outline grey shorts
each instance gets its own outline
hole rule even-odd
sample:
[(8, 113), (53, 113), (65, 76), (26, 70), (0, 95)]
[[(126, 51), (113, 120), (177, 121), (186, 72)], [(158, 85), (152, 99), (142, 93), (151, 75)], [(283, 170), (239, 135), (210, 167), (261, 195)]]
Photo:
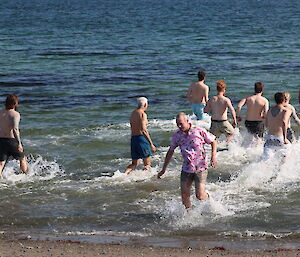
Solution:
[(221, 121), (223, 120), (218, 121), (216, 120), (212, 120), (210, 130), (210, 132), (216, 136), (216, 137), (220, 137), (222, 135), (220, 134), (225, 134), (227, 136), (235, 134), (233, 126), (227, 120)]
[(182, 171), (181, 172), (181, 183), (190, 182), (196, 181), (195, 182), (195, 184), (200, 184), (204, 183), (205, 185), (207, 178), (208, 172), (209, 171), (205, 170), (197, 173), (189, 173)]

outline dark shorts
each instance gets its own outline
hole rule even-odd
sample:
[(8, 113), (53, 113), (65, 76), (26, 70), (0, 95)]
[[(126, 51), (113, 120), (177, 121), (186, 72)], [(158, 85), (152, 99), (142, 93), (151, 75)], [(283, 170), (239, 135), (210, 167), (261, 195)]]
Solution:
[(15, 159), (20, 159), (24, 158), (24, 154), (23, 152), (19, 152), (18, 147), (18, 141), (14, 138), (0, 138), (0, 161), (4, 161), (10, 157), (11, 156)]
[(296, 138), (294, 132), (291, 128), (287, 128), (287, 138), (291, 143), (295, 142)]
[(132, 160), (143, 159), (151, 156), (152, 154), (150, 145), (147, 139), (142, 135), (137, 135), (139, 136), (132, 136), (131, 139), (131, 156)]
[(190, 181), (195, 181), (196, 184), (204, 183), (205, 185), (207, 179), (208, 171), (206, 170), (203, 171), (195, 173), (188, 173), (184, 171), (181, 171), (181, 183), (184, 183)]
[(245, 126), (250, 134), (256, 135), (258, 137), (263, 138), (264, 134), (264, 122), (262, 121), (250, 121), (246, 120), (245, 122)]
[(270, 147), (268, 148), (273, 147), (280, 147), (284, 146), (284, 144), (281, 140), (277, 139), (267, 139), (265, 142), (264, 147)]

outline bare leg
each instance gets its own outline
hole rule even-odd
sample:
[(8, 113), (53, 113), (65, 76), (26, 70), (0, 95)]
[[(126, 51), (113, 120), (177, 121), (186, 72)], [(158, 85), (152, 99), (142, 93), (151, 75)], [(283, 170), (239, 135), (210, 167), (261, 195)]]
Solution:
[(138, 160), (132, 160), (132, 163), (128, 166), (124, 172), (126, 174), (128, 174), (138, 166)]
[(192, 180), (188, 180), (186, 181), (182, 181), (181, 184), (181, 192), (182, 202), (184, 205), (186, 209), (190, 209), (191, 207), (190, 196), (190, 192), (193, 181)]
[(195, 180), (195, 191), (197, 199), (202, 200), (206, 200), (209, 196), (207, 192), (205, 191), (206, 185), (207, 174), (208, 174), (207, 170), (204, 171), (202, 171), (199, 175), (198, 173), (198, 178), (199, 179)]
[(20, 168), (23, 173), (27, 174), (28, 173), (28, 169), (26, 157), (25, 157), (21, 159), (20, 160)]
[(150, 168), (150, 157), (145, 158), (143, 159), (144, 169), (142, 170), (149, 170)]
[(196, 195), (197, 199), (202, 200), (206, 200), (208, 197), (208, 195), (206, 191), (205, 190), (205, 185), (206, 187), (205, 183), (201, 183), (197, 185), (199, 186), (197, 187), (196, 188)]
[(2, 179), (2, 174), (4, 169), (5, 163), (7, 161), (1, 161), (0, 164), (0, 176)]

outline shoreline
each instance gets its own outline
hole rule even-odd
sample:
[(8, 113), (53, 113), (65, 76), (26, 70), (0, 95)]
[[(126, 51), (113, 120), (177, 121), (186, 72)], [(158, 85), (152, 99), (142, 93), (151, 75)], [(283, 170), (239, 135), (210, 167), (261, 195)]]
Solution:
[[(300, 245), (298, 240), (298, 248), (288, 248), (276, 247), (272, 249), (269, 244), (269, 249), (251, 249), (243, 247), (234, 250), (226, 247), (231, 244), (234, 244), (235, 240), (227, 241), (202, 241), (202, 243), (194, 246), (189, 245), (187, 240), (186, 244), (170, 246), (170, 237), (168, 245), (164, 246), (162, 241), (160, 245), (152, 243), (156, 241), (148, 237), (144, 240), (131, 239), (123, 240), (119, 237), (117, 238), (111, 237), (95, 237), (93, 242), (84, 240), (84, 237), (74, 236), (41, 236), (37, 235), (29, 236), (22, 234), (5, 233), (0, 236), (0, 250), (1, 256), (28, 256), (32, 257), (39, 256), (64, 256), (68, 257), (81, 256), (91, 257), (98, 256), (147, 256), (151, 257), (168, 256), (188, 256), (192, 257), (201, 256), (210, 256), (214, 257), (225, 256), (238, 256), (253, 257), (264, 256), (268, 257), (275, 256), (300, 256)], [(275, 247), (277, 241), (272, 240), (268, 240), (263, 244), (268, 245), (268, 242), (273, 242)], [(252, 241), (254, 244), (259, 241)], [(155, 238), (159, 241), (161, 239)]]

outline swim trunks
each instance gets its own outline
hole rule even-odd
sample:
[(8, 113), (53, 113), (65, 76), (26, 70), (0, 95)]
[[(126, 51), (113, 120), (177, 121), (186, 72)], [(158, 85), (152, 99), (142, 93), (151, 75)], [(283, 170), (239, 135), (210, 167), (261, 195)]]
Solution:
[(4, 161), (6, 160), (11, 156), (15, 159), (20, 159), (24, 158), (24, 154), (23, 152), (19, 152), (18, 147), (18, 141), (14, 138), (0, 138), (0, 161)]
[(143, 159), (151, 156), (152, 154), (150, 145), (147, 139), (142, 135), (138, 135), (136, 136), (132, 136), (131, 139), (131, 154), (132, 160)]
[(191, 107), (193, 112), (197, 117), (198, 120), (203, 120), (205, 119), (204, 114), (204, 110), (203, 112), (205, 105), (206, 104), (192, 104)]
[(186, 172), (182, 170), (181, 173), (181, 183), (192, 181), (190, 182), (195, 181), (196, 186), (198, 185), (196, 184), (204, 183), (205, 185), (208, 173), (208, 172), (209, 171), (205, 170), (199, 172), (193, 173)]
[(246, 120), (245, 122), (245, 126), (247, 129), (248, 133), (255, 135), (258, 137), (263, 138), (264, 132), (264, 122), (262, 121), (250, 121)]
[(285, 145), (283, 140), (283, 136), (279, 136), (267, 135), (265, 138), (265, 142), (264, 146), (263, 157), (265, 160), (268, 159), (277, 152), (280, 151), (282, 151), (283, 155), (286, 154), (283, 152), (287, 149), (285, 149)]
[(296, 139), (293, 129), (289, 128), (287, 128), (287, 138), (291, 143), (295, 142)]
[(232, 125), (227, 121), (229, 120), (212, 120), (210, 130), (210, 132), (216, 136), (216, 137), (220, 137), (222, 135), (220, 134), (225, 134), (226, 136), (233, 135), (234, 133), (234, 129)]

